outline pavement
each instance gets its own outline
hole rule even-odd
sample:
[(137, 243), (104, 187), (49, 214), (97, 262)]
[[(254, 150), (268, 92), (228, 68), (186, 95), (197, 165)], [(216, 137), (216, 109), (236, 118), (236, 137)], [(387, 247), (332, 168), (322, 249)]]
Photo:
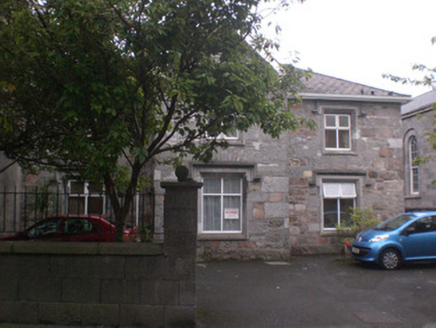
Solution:
[(431, 263), (407, 265), (396, 271), (384, 271), (373, 265), (365, 265), (336, 256), (304, 256), (294, 258), (287, 262), (233, 262), (221, 262), (199, 263), (197, 271), (197, 328), (244, 328), (321, 327), (406, 328), (436, 328), (436, 263)]
[[(283, 328), (287, 327), (308, 328), (436, 328), (436, 263), (423, 263), (407, 265), (396, 271), (384, 271), (373, 265), (363, 265), (348, 259), (332, 256), (306, 256), (296, 257), (286, 262), (270, 262), (256, 261), (244, 262), (230, 261), (197, 263), (197, 328)], [(62, 326), (46, 325), (21, 325), (0, 323), (0, 328), (58, 328)], [(92, 326), (96, 328), (117, 328), (104, 326)]]

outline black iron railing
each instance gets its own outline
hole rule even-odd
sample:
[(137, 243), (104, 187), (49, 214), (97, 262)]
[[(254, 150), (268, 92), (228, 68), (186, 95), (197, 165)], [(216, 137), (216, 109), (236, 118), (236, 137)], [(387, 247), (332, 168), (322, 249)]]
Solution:
[[(109, 221), (114, 222), (114, 215), (108, 195), (99, 193), (77, 194), (72, 194), (56, 192), (48, 192), (35, 189), (19, 192), (0, 192), (0, 234), (8, 234), (20, 231), (48, 217), (62, 215), (90, 214), (105, 215)], [(149, 229), (153, 226), (154, 210), (154, 196), (153, 192), (135, 194), (126, 222), (128, 226)]]

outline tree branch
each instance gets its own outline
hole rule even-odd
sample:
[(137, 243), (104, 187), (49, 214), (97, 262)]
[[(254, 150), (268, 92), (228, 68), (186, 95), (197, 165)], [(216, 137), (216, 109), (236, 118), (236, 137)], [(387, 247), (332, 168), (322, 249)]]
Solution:
[(18, 160), (15, 160), (9, 164), (1, 169), (0, 168), (0, 173), (3, 173), (4, 172), (12, 166), (17, 163), (18, 163)]

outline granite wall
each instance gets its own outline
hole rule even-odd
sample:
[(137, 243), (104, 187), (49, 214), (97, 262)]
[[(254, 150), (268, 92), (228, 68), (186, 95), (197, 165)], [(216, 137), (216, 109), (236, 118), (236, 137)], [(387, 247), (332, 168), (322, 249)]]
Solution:
[(183, 183), (169, 183), (162, 185), (168, 195), (164, 210), (166, 223), (165, 244), (125, 243), (61, 243), (39, 242), (0, 242), (0, 322), (23, 324), (82, 325), (129, 327), (137, 326), (146, 327), (195, 327), (196, 296), (195, 292), (197, 196), (197, 190), (201, 185), (191, 181)]

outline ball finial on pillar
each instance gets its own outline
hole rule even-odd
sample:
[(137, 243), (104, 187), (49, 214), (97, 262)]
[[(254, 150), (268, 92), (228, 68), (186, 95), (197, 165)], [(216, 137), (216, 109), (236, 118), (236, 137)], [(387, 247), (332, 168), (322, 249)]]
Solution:
[(189, 171), (187, 167), (183, 166), (178, 166), (175, 171), (175, 174), (179, 182), (184, 181), (186, 181), (188, 177), (189, 173)]

